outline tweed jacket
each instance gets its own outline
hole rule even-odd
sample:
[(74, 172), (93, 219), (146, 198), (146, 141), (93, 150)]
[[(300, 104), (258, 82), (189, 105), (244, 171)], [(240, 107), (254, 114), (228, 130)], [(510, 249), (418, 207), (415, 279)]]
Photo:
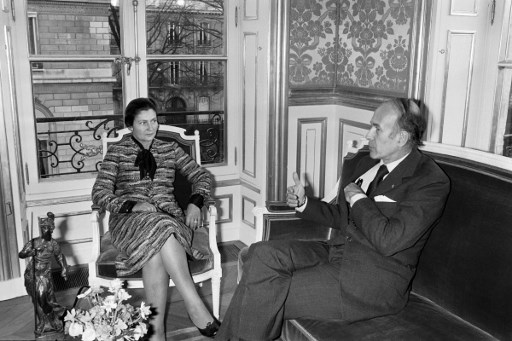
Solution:
[[(338, 204), (331, 204), (315, 199), (309, 200), (305, 210), (298, 216), (338, 230), (336, 236), (329, 241), (333, 253), (342, 251), (340, 266), (340, 288), (342, 300), (342, 316), (344, 320), (355, 321), (399, 312), (406, 305), (420, 254), (434, 225), (442, 214), (450, 188), (449, 179), (435, 162), (415, 148), (379, 185), (370, 198), (360, 199), (350, 208), (344, 197), (343, 189), (349, 182), (353, 182), (378, 162), (367, 156), (363, 157), (355, 168), (354, 177), (342, 177)], [(386, 196), (386, 201), (374, 201), (375, 196)]]
[(195, 162), (176, 142), (166, 142), (155, 138), (151, 149), (157, 164), (157, 168), (154, 180), (140, 179), (139, 168), (134, 165), (139, 148), (132, 139), (131, 135), (127, 135), (120, 141), (109, 148), (102, 163), (101, 168), (92, 191), (93, 203), (115, 214), (119, 213), (124, 204), (128, 201), (141, 202), (148, 202), (156, 206), (160, 211), (165, 212), (173, 216), (183, 218), (184, 214), (175, 199), (175, 171), (181, 172), (192, 184), (192, 194), (200, 194), (206, 200), (210, 195), (211, 179), (208, 173)]

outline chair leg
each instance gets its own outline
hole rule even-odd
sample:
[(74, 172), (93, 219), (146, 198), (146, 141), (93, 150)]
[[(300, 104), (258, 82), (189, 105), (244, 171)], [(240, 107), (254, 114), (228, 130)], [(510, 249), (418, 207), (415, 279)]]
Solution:
[(211, 278), (212, 292), (213, 312), (213, 313), (216, 318), (219, 318), (220, 312), (220, 277), (215, 276)]

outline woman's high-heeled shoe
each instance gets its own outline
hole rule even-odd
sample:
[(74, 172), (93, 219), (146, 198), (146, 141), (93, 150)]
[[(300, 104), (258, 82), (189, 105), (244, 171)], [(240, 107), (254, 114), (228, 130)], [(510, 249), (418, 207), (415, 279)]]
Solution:
[(217, 332), (220, 327), (221, 323), (214, 317), (213, 321), (208, 323), (205, 328), (201, 329), (202, 328), (197, 328), (202, 335), (207, 337), (214, 338), (217, 333)]

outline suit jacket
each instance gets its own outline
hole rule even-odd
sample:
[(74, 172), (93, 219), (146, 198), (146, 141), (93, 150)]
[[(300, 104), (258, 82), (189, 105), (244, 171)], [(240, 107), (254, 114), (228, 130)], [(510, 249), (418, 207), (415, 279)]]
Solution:
[[(355, 321), (399, 312), (407, 302), (419, 256), (434, 225), (442, 214), (450, 188), (449, 179), (435, 162), (415, 148), (410, 154), (381, 182), (370, 198), (360, 199), (350, 208), (344, 197), (343, 188), (363, 174), (378, 162), (367, 156), (362, 158), (355, 169), (354, 177), (342, 178), (338, 204), (331, 204), (310, 198), (304, 211), (297, 214), (301, 217), (339, 230), (336, 236), (330, 240), (333, 252), (343, 249), (340, 264), (340, 288), (342, 300), (342, 315), (344, 320)], [(390, 199), (384, 202), (374, 201), (373, 197), (383, 195)]]

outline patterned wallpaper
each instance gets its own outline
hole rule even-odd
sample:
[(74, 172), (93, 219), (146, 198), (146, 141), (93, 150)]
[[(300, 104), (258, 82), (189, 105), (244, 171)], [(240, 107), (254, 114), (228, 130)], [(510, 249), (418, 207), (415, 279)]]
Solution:
[(418, 0), (291, 0), (290, 27), (289, 84), (291, 89), (311, 88), (347, 87), (351, 90), (356, 91), (363, 89), (381, 90), (402, 94), (407, 93), (411, 54), (412, 21)]

